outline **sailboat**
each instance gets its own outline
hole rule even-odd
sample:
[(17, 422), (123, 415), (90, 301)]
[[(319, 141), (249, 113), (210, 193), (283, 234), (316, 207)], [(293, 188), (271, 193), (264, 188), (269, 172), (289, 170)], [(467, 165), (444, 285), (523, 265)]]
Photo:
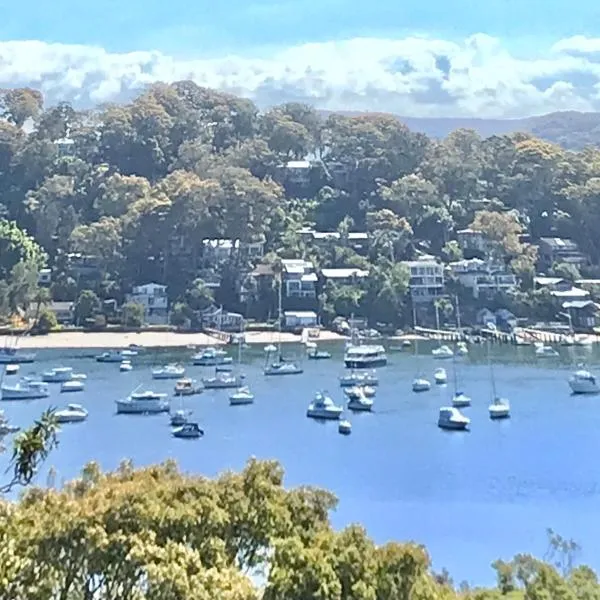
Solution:
[(492, 396), (492, 402), (489, 407), (489, 414), (491, 419), (505, 419), (510, 417), (510, 403), (505, 399), (498, 397), (496, 389), (495, 377), (493, 365), (490, 354), (490, 343), (488, 338), (487, 343), (487, 357), (490, 370), (490, 377)]
[(456, 357), (453, 353), (453, 370), (454, 392), (452, 399), (452, 406), (456, 408), (470, 406), (471, 402), (471, 398), (458, 389), (458, 378), (456, 364)]
[[(415, 392), (420, 392), (429, 391), (431, 387), (431, 384), (428, 379), (426, 379), (422, 373), (418, 372), (416, 376), (412, 383), (412, 390)], [(415, 360), (419, 362), (418, 353), (418, 340), (415, 339), (414, 346), (414, 352)], [(416, 310), (413, 301), (413, 328), (416, 332)]]
[[(31, 363), (35, 361), (35, 353), (24, 353), (18, 350), (17, 346), (18, 342), (18, 338), (15, 335), (14, 338), (8, 337), (6, 338), (4, 346), (0, 348), (0, 364), (16, 364)], [(11, 339), (14, 339), (14, 343), (11, 344)]]
[(295, 363), (291, 361), (285, 361), (282, 355), (281, 342), (282, 308), (282, 286), (281, 275), (279, 276), (278, 295), (278, 333), (277, 356), (277, 360), (273, 361), (271, 359), (271, 352), (267, 352), (266, 363), (264, 370), (264, 374), (270, 376), (299, 374), (303, 373), (303, 369)]
[[(437, 359), (446, 359), (454, 357), (454, 353), (448, 345), (443, 345), (440, 343), (437, 348), (432, 349), (432, 353), (433, 357)], [(436, 327), (436, 331), (440, 331), (439, 309), (437, 304), (435, 304)]]

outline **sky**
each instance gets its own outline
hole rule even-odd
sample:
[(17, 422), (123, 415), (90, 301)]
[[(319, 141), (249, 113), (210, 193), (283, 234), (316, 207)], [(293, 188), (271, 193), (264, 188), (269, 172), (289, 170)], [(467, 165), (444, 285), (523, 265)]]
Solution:
[(405, 116), (515, 118), (563, 110), (600, 110), (600, 2), (596, 0), (385, 0), (168, 0), (98, 0), (88, 3), (73, 0), (0, 2), (0, 87), (32, 86), (42, 90), (49, 104), (66, 99), (78, 107), (129, 99), (151, 82), (188, 80), (248, 97), (262, 107), (289, 101), (307, 102), (328, 110), (385, 111)]

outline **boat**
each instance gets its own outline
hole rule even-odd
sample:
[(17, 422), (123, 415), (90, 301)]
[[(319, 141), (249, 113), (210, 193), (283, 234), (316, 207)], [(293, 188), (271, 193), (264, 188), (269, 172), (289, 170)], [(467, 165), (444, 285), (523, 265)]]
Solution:
[(252, 394), (247, 386), (241, 387), (229, 396), (229, 400), (231, 405), (241, 405), (250, 404), (254, 402), (254, 395)]
[(446, 384), (447, 382), (447, 373), (445, 369), (443, 368), (439, 368), (435, 370), (434, 375), (434, 380), (436, 384), (441, 385)]
[(83, 391), (85, 386), (83, 380), (73, 379), (68, 381), (64, 381), (61, 385), (61, 392), (76, 392)]
[(234, 369), (232, 364), (227, 364), (225, 365), (219, 365), (215, 367), (215, 371), (218, 372), (230, 372)]
[(459, 341), (456, 345), (457, 354), (460, 356), (464, 356), (468, 355), (469, 351), (466, 342), (462, 341)]
[(8, 375), (13, 375), (17, 374), (20, 368), (18, 364), (7, 364), (5, 368), (5, 374)]
[(341, 387), (370, 386), (377, 386), (379, 383), (377, 375), (375, 371), (352, 371), (351, 373), (340, 376), (339, 381)]
[(457, 391), (452, 398), (452, 406), (458, 408), (470, 406), (471, 402), (471, 398), (469, 397), (461, 391)]
[(344, 419), (339, 422), (338, 427), (338, 432), (343, 435), (348, 435), (350, 434), (352, 430), (352, 426), (349, 420)]
[(171, 426), (182, 426), (188, 422), (188, 417), (191, 413), (188, 411), (181, 409), (171, 413), (170, 422)]
[(439, 409), (438, 426), (443, 429), (454, 430), (468, 430), (470, 423), (470, 419), (462, 414), (456, 407), (443, 407)]
[[(429, 391), (431, 387), (429, 380), (424, 375), (421, 371), (418, 370), (412, 383), (412, 388), (413, 392), (422, 392)], [(419, 368), (421, 364), (418, 348), (418, 341), (415, 339), (414, 350), (414, 354), (415, 362)], [(413, 327), (416, 332), (417, 329), (417, 322), (416, 309), (413, 303)]]
[(192, 422), (187, 422), (181, 426), (173, 429), (172, 433), (174, 437), (188, 439), (196, 439), (201, 437), (204, 435), (204, 431), (199, 427), (198, 423)]
[(446, 345), (442, 345), (432, 350), (432, 356), (436, 359), (450, 359), (454, 357), (454, 353), (450, 347)]
[(560, 355), (552, 346), (546, 345), (542, 342), (535, 342), (535, 355), (540, 358), (557, 357)]
[(595, 340), (593, 336), (587, 335), (583, 335), (579, 336), (575, 336), (575, 345), (578, 346), (589, 346), (593, 344)]
[(507, 400), (500, 398), (494, 398), (493, 402), (489, 405), (489, 414), (491, 419), (496, 420), (510, 418), (510, 405)]
[(80, 422), (86, 420), (88, 416), (88, 411), (82, 406), (78, 404), (68, 404), (66, 409), (59, 410), (54, 413), (55, 418), (58, 423), (67, 423)]
[(387, 357), (385, 348), (381, 345), (366, 345), (360, 344), (358, 345), (352, 345), (347, 348), (344, 357), (344, 362), (346, 367), (360, 369), (373, 368), (387, 365)]
[(96, 356), (96, 361), (103, 363), (120, 363), (131, 354), (126, 355), (124, 351), (112, 350), (103, 352), (99, 355)]
[(157, 393), (150, 391), (134, 392), (125, 399), (116, 401), (117, 409), (117, 413), (132, 414), (142, 414), (167, 412), (171, 409), (165, 393)]
[(359, 395), (354, 395), (349, 398), (347, 406), (349, 410), (353, 411), (362, 412), (371, 411), (373, 407), (374, 402), (372, 398), (369, 398), (362, 393)]
[(217, 366), (229, 364), (233, 363), (233, 358), (228, 355), (226, 351), (213, 347), (209, 347), (196, 354), (192, 358), (192, 364), (195, 366)]
[(202, 389), (201, 387), (196, 385), (196, 381), (192, 379), (188, 378), (182, 378), (175, 383), (174, 392), (176, 396), (188, 396), (196, 394), (201, 393)]
[(360, 397), (364, 396), (368, 398), (374, 397), (376, 393), (376, 389), (373, 387), (365, 385), (358, 385), (350, 387), (344, 387), (344, 392), (348, 398)]
[(27, 379), (23, 379), (14, 385), (4, 385), (0, 388), (2, 400), (15, 400), (38, 399), (49, 397), (49, 388), (47, 382), (35, 381)]
[(264, 370), (264, 374), (269, 376), (282, 375), (303, 374), (303, 368), (297, 365), (293, 362), (288, 362), (281, 360), (278, 362), (274, 362), (266, 366)]
[(121, 361), (119, 369), (122, 372), (127, 372), (131, 371), (133, 367), (131, 362), (129, 359), (125, 359)]
[(212, 377), (202, 377), (202, 383), (205, 389), (225, 389), (238, 388), (242, 386), (243, 377), (234, 375), (227, 373), (217, 373)]
[(573, 393), (578, 394), (595, 394), (600, 392), (600, 387), (596, 379), (592, 373), (586, 369), (580, 367), (568, 380), (569, 385)]
[(169, 364), (162, 367), (154, 368), (152, 371), (152, 379), (177, 379), (183, 377), (185, 373), (185, 368), (182, 366), (173, 364)]
[(573, 335), (564, 335), (561, 340), (560, 343), (561, 346), (570, 347), (575, 345), (575, 339)]
[(317, 392), (313, 401), (309, 406), (307, 410), (307, 417), (317, 419), (335, 420), (339, 419), (343, 411), (342, 407), (336, 405), (326, 392)]
[(18, 432), (21, 428), (18, 426), (10, 425), (9, 421), (5, 418), (0, 419), (0, 436), (4, 436), (10, 434)]
[(59, 383), (73, 380), (73, 371), (72, 367), (57, 367), (43, 373), (42, 376), (42, 381), (50, 383)]
[(14, 346), (4, 345), (0, 350), (0, 364), (18, 364), (33, 363), (36, 357), (35, 353), (25, 353), (20, 351)]
[(311, 360), (322, 360), (331, 358), (331, 353), (325, 351), (319, 350), (317, 344), (313, 342), (307, 342), (306, 345), (307, 354), (307, 358)]
[(413, 380), (412, 387), (413, 392), (422, 392), (429, 391), (431, 387), (431, 383), (423, 377), (418, 377)]

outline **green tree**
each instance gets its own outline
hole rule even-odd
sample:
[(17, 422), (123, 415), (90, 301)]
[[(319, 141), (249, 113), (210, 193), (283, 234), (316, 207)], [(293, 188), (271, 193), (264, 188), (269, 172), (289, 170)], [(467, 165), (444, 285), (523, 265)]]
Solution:
[(43, 334), (47, 334), (54, 330), (58, 328), (58, 322), (55, 313), (48, 309), (42, 309), (38, 316), (34, 327), (36, 331)]
[(91, 290), (82, 290), (79, 295), (75, 303), (73, 308), (75, 324), (79, 326), (83, 325), (87, 320), (93, 318), (101, 309), (101, 302), (97, 295)]
[(132, 302), (127, 302), (121, 309), (121, 321), (124, 326), (127, 327), (139, 328), (143, 326), (144, 322), (144, 307), (138, 303)]

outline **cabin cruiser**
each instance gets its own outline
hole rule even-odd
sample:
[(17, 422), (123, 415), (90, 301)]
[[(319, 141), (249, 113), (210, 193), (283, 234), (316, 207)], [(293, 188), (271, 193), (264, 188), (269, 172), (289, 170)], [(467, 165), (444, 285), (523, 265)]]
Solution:
[(209, 347), (196, 354), (192, 358), (192, 362), (194, 366), (215, 366), (229, 364), (233, 362), (233, 358), (228, 355), (226, 351), (213, 347)]
[(241, 387), (229, 396), (229, 400), (231, 405), (239, 405), (250, 404), (254, 402), (254, 395), (250, 391), (250, 389), (246, 386)]
[(368, 386), (377, 386), (379, 382), (375, 371), (368, 372), (364, 371), (360, 372), (354, 371), (349, 374), (340, 376), (339, 380), (341, 387)]
[(202, 382), (205, 389), (225, 389), (238, 388), (242, 386), (243, 376), (238, 376), (227, 373), (216, 373), (214, 377), (206, 377), (202, 378)]
[(5, 368), (5, 374), (8, 375), (16, 375), (18, 372), (20, 368), (18, 364), (7, 364)]
[(182, 410), (177, 410), (171, 414), (170, 421), (171, 426), (182, 426), (188, 422), (188, 417), (191, 413), (190, 411), (186, 411), (181, 409)]
[(192, 422), (188, 422), (178, 427), (174, 428), (172, 432), (173, 436), (178, 438), (191, 439), (196, 439), (201, 437), (204, 435), (204, 431), (199, 427), (198, 423)]
[(33, 363), (35, 360), (35, 353), (24, 353), (12, 347), (5, 347), (0, 348), (0, 364), (16, 364)]
[(188, 378), (183, 378), (178, 380), (175, 384), (174, 392), (176, 396), (188, 396), (196, 394), (201, 392), (202, 388), (196, 385), (196, 381), (192, 379)]
[(542, 357), (540, 358), (549, 357), (558, 357), (559, 353), (551, 346), (545, 344), (541, 342), (535, 342), (535, 353), (536, 357)]
[(18, 400), (39, 399), (49, 397), (49, 388), (47, 382), (34, 381), (26, 378), (13, 385), (2, 385), (1, 390), (1, 396), (2, 400)]
[(110, 350), (112, 351), (106, 351), (96, 356), (96, 361), (104, 363), (121, 363), (125, 357), (126, 358), (132, 355), (130, 350), (130, 354), (125, 354), (126, 351)]
[(447, 382), (447, 373), (445, 369), (443, 368), (439, 368), (435, 370), (434, 375), (434, 380), (436, 384), (441, 385), (446, 384)]
[(125, 359), (121, 361), (119, 369), (122, 372), (128, 372), (132, 370), (133, 368), (131, 361), (129, 359)]
[(449, 359), (453, 357), (454, 353), (450, 347), (446, 345), (442, 345), (432, 350), (432, 356), (436, 359)]
[(343, 435), (348, 435), (352, 432), (352, 427), (351, 422), (345, 419), (339, 422), (338, 428), (338, 432)]
[(429, 391), (431, 387), (431, 383), (423, 377), (418, 377), (413, 380), (412, 387), (413, 392), (422, 392)]
[(490, 404), (489, 409), (489, 414), (491, 419), (505, 419), (510, 417), (510, 405), (507, 400), (500, 398), (495, 398), (493, 403)]
[(385, 349), (382, 345), (364, 345), (350, 345), (346, 350), (344, 357), (344, 363), (347, 368), (355, 368), (362, 369), (379, 367), (387, 365), (387, 357)]
[(317, 392), (313, 401), (309, 406), (307, 410), (307, 417), (317, 419), (338, 420), (344, 409), (340, 406), (337, 406), (329, 396), (324, 392)]
[(59, 383), (73, 380), (73, 375), (74, 375), (72, 367), (57, 367), (43, 373), (42, 376), (42, 381), (50, 383)]
[(589, 370), (580, 368), (570, 377), (568, 383), (573, 393), (578, 394), (595, 394), (600, 392), (600, 387), (596, 379)]
[(88, 416), (88, 411), (82, 406), (78, 404), (69, 404), (66, 409), (59, 410), (54, 413), (54, 415), (58, 423), (67, 423), (80, 422), (86, 420)]
[(161, 367), (154, 368), (152, 371), (152, 379), (177, 379), (183, 377), (185, 373), (185, 369), (183, 366), (172, 364)]
[(282, 375), (303, 374), (303, 368), (299, 366), (293, 362), (289, 362), (281, 360), (278, 362), (274, 362), (266, 366), (264, 370), (264, 374), (270, 376)]
[(306, 345), (307, 358), (311, 360), (317, 360), (330, 359), (332, 354), (326, 351), (319, 350), (317, 344), (313, 342), (307, 342)]
[(349, 398), (347, 406), (349, 410), (354, 411), (360, 412), (371, 411), (373, 407), (374, 401), (372, 398), (369, 398), (361, 392), (361, 394), (350, 397)]
[(168, 412), (170, 408), (168, 400), (165, 400), (167, 394), (161, 393), (156, 393), (149, 390), (144, 392), (135, 392), (131, 394), (126, 399), (116, 400), (117, 408), (117, 413), (134, 414), (142, 414)]
[(451, 430), (467, 430), (470, 424), (470, 419), (462, 414), (456, 407), (442, 407), (439, 412), (438, 423), (439, 428)]
[(453, 395), (452, 402), (453, 407), (457, 408), (470, 406), (471, 402), (471, 398), (466, 395), (463, 392), (459, 391)]
[(68, 381), (64, 381), (61, 385), (61, 393), (68, 392), (76, 392), (83, 391), (85, 386), (83, 381), (79, 379), (73, 379)]
[(344, 392), (348, 398), (353, 398), (365, 396), (365, 397), (370, 398), (374, 397), (376, 393), (376, 389), (373, 387), (365, 385), (357, 385), (350, 387), (345, 387)]

